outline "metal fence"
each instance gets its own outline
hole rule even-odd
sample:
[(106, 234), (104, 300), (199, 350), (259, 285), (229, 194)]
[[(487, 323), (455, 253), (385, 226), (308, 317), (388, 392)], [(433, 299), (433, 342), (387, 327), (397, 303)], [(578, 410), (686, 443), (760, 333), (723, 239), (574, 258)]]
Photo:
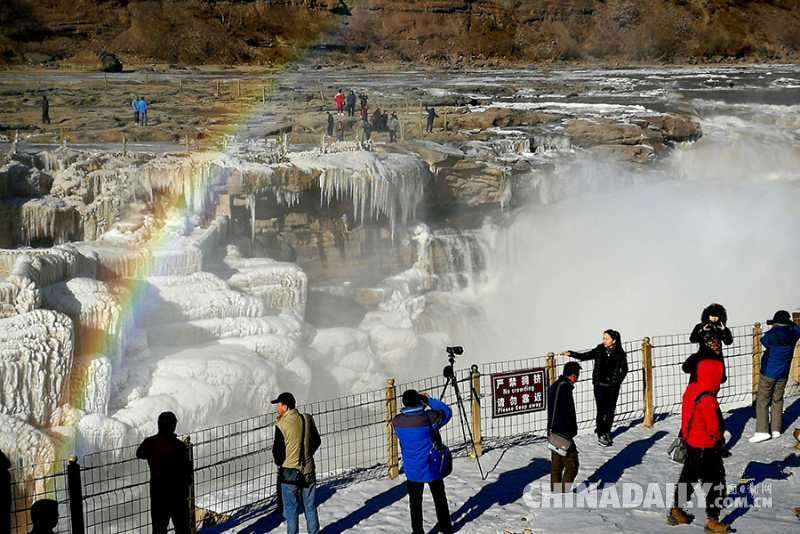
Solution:
[[(83, 456), (78, 466), (77, 459), (48, 466), (31, 466), (12, 469), (12, 533), (27, 533), (30, 504), (38, 498), (53, 498), (59, 502), (61, 515), (60, 532), (118, 533), (141, 532), (150, 523), (148, 464), (135, 458), (135, 445)], [(276, 472), (271, 453), (275, 416), (268, 414), (191, 433), (186, 437), (193, 455), (194, 475), (193, 496), (196, 528), (239, 523), (268, 513), (275, 506)], [(443, 377), (430, 377), (396, 385), (392, 379), (381, 389), (300, 406), (300, 410), (313, 415), (322, 438), (322, 446), (315, 456), (320, 484), (345, 484), (362, 479), (395, 476), (399, 470), (397, 445), (389, 421), (397, 409), (399, 394), (409, 387), (439, 397), (444, 383)], [(647, 420), (657, 416), (678, 411), (687, 378), (679, 366), (696, 348), (685, 333), (625, 342), (629, 372), (620, 392), (615, 422)], [(477, 379), (468, 369), (455, 370), (464, 401), (466, 421), (486, 448), (501, 445), (516, 437), (546, 434), (546, 411), (492, 418), (490, 374), (533, 368), (546, 368), (553, 378), (566, 359), (552, 354), (544, 356), (477, 365), (481, 377)], [(734, 343), (724, 349), (728, 379), (718, 395), (724, 409), (749, 404), (753, 399), (760, 355), (760, 326), (732, 327)], [(580, 429), (590, 429), (596, 416), (591, 383), (592, 362), (586, 361), (576, 389), (576, 410)], [(471, 444), (465, 443), (454, 406), (454, 421), (442, 430), (443, 438), (458, 456), (470, 453)], [(796, 355), (786, 396), (800, 395), (800, 358)], [(451, 386), (442, 399), (453, 407), (457, 401)], [(652, 376), (650, 392), (646, 382)]]

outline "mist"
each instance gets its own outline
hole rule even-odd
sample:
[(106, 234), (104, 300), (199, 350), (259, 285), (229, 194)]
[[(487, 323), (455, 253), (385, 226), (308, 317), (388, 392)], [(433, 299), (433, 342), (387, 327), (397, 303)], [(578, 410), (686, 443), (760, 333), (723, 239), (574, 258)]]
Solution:
[(766, 320), (778, 309), (797, 309), (800, 303), (797, 279), (800, 268), (800, 151), (795, 143), (774, 133), (769, 136), (745, 123), (724, 135), (709, 122), (703, 124), (709, 135), (700, 142), (677, 149), (665, 163), (663, 174), (642, 172), (620, 187), (619, 175), (606, 165), (596, 165), (593, 191), (549, 205), (531, 206), (516, 214), (508, 227), (483, 231), (488, 245), (488, 283), (477, 296), (486, 318), (475, 339), (464, 340), (472, 360), (488, 361), (542, 355), (549, 351), (586, 348), (600, 342), (603, 329), (617, 328), (626, 340), (661, 334), (688, 332), (699, 319), (702, 308), (714, 301), (726, 305), (730, 326)]

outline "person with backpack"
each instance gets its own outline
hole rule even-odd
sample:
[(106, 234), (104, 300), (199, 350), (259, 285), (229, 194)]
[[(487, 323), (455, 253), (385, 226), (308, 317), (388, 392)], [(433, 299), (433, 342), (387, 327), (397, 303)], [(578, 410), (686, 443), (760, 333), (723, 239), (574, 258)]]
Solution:
[(622, 345), (621, 335), (617, 330), (608, 329), (603, 332), (602, 343), (586, 353), (567, 351), (561, 355), (572, 357), (581, 361), (594, 360), (594, 365), (592, 376), (597, 413), (595, 430), (599, 444), (606, 447), (612, 446), (611, 430), (621, 386), (628, 372), (627, 357)]
[(556, 492), (564, 492), (574, 481), (577, 475), (579, 467), (578, 451), (574, 443), (574, 438), (577, 434), (577, 419), (573, 393), (574, 385), (578, 380), (581, 369), (579, 362), (567, 362), (564, 366), (562, 375), (548, 388), (548, 422), (547, 426), (549, 447), (551, 451), (551, 491)]
[[(787, 383), (796, 345), (800, 337), (800, 325), (795, 325), (789, 312), (785, 310), (781, 310), (775, 313), (772, 320), (768, 320), (767, 324), (773, 326), (761, 337), (761, 343), (766, 349), (761, 361), (760, 373), (756, 405), (756, 431), (749, 441), (753, 443), (758, 443), (772, 439), (777, 439), (782, 434), (782, 425), (784, 394)], [(771, 404), (771, 414), (769, 409)]]
[(318, 534), (320, 529), (316, 505), (316, 480), (315, 465), (313, 456), (321, 444), (321, 439), (312, 416), (308, 414), (301, 414), (296, 408), (295, 398), (291, 392), (284, 392), (270, 402), (276, 405), (277, 416), (272, 452), (275, 465), (279, 466), (278, 480), (283, 511), (283, 516), (286, 521), (288, 534), (297, 534), (299, 530), (299, 516), (301, 509), (304, 513), (309, 534)]
[(682, 504), (690, 500), (696, 483), (701, 482), (710, 486), (706, 497), (706, 517), (705, 532), (717, 534), (730, 532), (730, 526), (719, 522), (721, 507), (725, 493), (725, 472), (723, 459), (731, 454), (724, 448), (724, 422), (717, 396), (721, 386), (724, 369), (723, 363), (715, 359), (704, 359), (697, 364), (697, 381), (688, 384), (682, 399), (681, 436), (687, 452), (675, 492), (674, 503), (666, 519), (669, 525), (689, 524), (695, 519), (682, 509)]
[(448, 534), (453, 532), (445, 489), (444, 478), (453, 467), (448, 452), (441, 442), (439, 430), (449, 422), (452, 416), (452, 411), (448, 405), (439, 400), (413, 390), (407, 390), (402, 394), (403, 409), (391, 421), (401, 446), (404, 471), (407, 479), (406, 484), (409, 496), (410, 515), (413, 534), (424, 534), (422, 500), (424, 485), (428, 484), (433, 497), (437, 517), (439, 533)]

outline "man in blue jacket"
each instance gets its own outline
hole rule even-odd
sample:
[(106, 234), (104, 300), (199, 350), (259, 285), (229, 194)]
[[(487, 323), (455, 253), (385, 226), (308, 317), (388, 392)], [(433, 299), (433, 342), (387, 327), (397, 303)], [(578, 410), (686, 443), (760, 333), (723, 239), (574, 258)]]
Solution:
[[(761, 370), (757, 395), (756, 408), (757, 421), (755, 434), (749, 439), (750, 443), (757, 443), (777, 438), (781, 435), (784, 395), (795, 347), (800, 337), (800, 326), (794, 324), (788, 311), (782, 310), (775, 313), (773, 319), (766, 322), (773, 327), (762, 336), (761, 343), (767, 349), (761, 361)], [(767, 410), (771, 402), (771, 417)]]
[(452, 414), (450, 407), (442, 401), (419, 393), (415, 390), (407, 390), (402, 395), (403, 407), (401, 413), (395, 416), (392, 422), (401, 446), (404, 470), (407, 478), (406, 486), (409, 494), (411, 523), (413, 534), (423, 534), (422, 497), (425, 482), (429, 485), (434, 501), (437, 517), (439, 531), (444, 534), (452, 534), (452, 528), (443, 477), (440, 471), (441, 462), (440, 453), (434, 447), (434, 433), (450, 421)]

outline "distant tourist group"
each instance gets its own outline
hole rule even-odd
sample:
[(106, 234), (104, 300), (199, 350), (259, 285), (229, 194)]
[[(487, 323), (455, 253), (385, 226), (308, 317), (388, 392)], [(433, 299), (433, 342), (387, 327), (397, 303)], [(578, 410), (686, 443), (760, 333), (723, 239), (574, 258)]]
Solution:
[[(359, 111), (359, 118), (356, 124), (360, 123), (363, 140), (370, 141), (374, 132), (388, 132), (388, 142), (394, 143), (398, 140), (401, 134), (402, 125), (396, 111), (382, 111), (378, 106), (370, 115), (368, 95), (363, 91), (357, 95), (354, 90), (350, 90), (345, 94), (345, 89), (339, 89), (334, 98), (335, 112), (326, 111), (327, 125), (326, 133), (328, 137), (334, 138), (338, 141), (343, 141), (345, 137), (345, 132), (348, 125), (355, 116), (357, 102)], [(425, 133), (433, 132), (435, 119), (439, 117), (433, 107), (425, 107), (426, 120)]]
[[(715, 303), (704, 309), (689, 338), (699, 349), (683, 362), (682, 369), (689, 381), (683, 394), (680, 433), (670, 450), (671, 459), (683, 464), (666, 522), (670, 525), (690, 524), (694, 519), (682, 506), (691, 499), (695, 484), (702, 483), (711, 488), (706, 495), (706, 533), (729, 533), (730, 525), (719, 521), (726, 491), (724, 459), (730, 455), (725, 438), (725, 425), (717, 395), (727, 379), (723, 347), (734, 342), (724, 306)], [(614, 329), (604, 330), (601, 343), (588, 352), (566, 351), (561, 355), (578, 360), (565, 363), (561, 376), (547, 389), (547, 431), (551, 460), (550, 490), (555, 493), (571, 492), (579, 470), (579, 454), (574, 440), (578, 433), (578, 419), (574, 394), (582, 368), (579, 362), (593, 361), (592, 382), (596, 410), (595, 429), (598, 445), (612, 448), (614, 419), (620, 391), (629, 371), (621, 334)], [(440, 431), (454, 415), (446, 403), (410, 388), (402, 394), (402, 409), (390, 422), (401, 447), (412, 534), (423, 534), (423, 486), (428, 485), (433, 498), (438, 531), (447, 534), (453, 532), (444, 480), (453, 469), (449, 453), (441, 442)], [(284, 392), (272, 401), (277, 411), (272, 452), (278, 479), (277, 502), (290, 534), (299, 533), (299, 516), (304, 514), (309, 534), (318, 534), (320, 527), (317, 511), (315, 454), (323, 442), (312, 416), (298, 411), (293, 393)], [(144, 440), (136, 451), (136, 457), (147, 461), (150, 469), (150, 509), (153, 534), (165, 534), (171, 521), (176, 534), (187, 534), (193, 530), (189, 503), (193, 472), (187, 445), (176, 436), (177, 417), (166, 411), (158, 416), (158, 433)], [(756, 443), (779, 437), (782, 431), (783, 398), (795, 347), (800, 337), (800, 328), (783, 309), (767, 322), (772, 327), (760, 338), (765, 350), (761, 363), (756, 406), (756, 431), (749, 441)], [(34, 534), (52, 533), (58, 522), (58, 503), (41, 499), (31, 507)], [(7, 458), (0, 453), (1, 492), (10, 489)], [(7, 496), (0, 517), (7, 521), (10, 500)], [(349, 103), (344, 99), (342, 109), (348, 109)], [(9, 529), (0, 524), (3, 533)]]

